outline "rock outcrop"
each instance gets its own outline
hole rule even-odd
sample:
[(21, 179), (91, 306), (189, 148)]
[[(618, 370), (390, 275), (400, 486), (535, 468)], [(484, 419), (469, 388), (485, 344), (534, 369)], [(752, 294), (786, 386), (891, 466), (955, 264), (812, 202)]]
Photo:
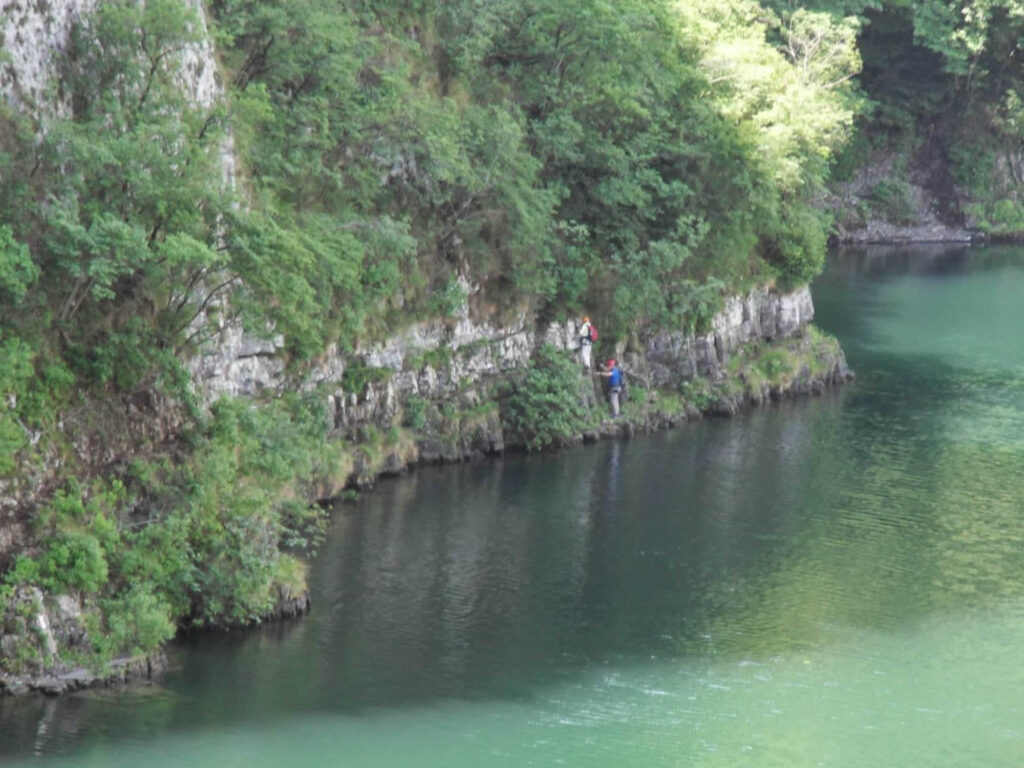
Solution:
[(967, 191), (959, 188), (951, 177), (949, 161), (935, 137), (907, 156), (891, 150), (877, 150), (849, 181), (835, 182), (821, 203), (835, 213), (836, 238), (842, 243), (911, 243), (967, 242), (984, 237), (966, 211), (970, 200)]
[(690, 336), (677, 331), (661, 330), (646, 341), (645, 360), (651, 386), (659, 387), (675, 384), (698, 376), (713, 377), (724, 368), (733, 352), (741, 346), (754, 342), (789, 338), (803, 332), (815, 315), (810, 291), (806, 287), (785, 295), (765, 288), (754, 289), (745, 296), (729, 298), (724, 309), (713, 318), (710, 332)]
[[(56, 72), (55, 54), (65, 48), (74, 27), (83, 17), (97, 8), (99, 0), (5, 0), (0, 9), (0, 29), (6, 61), (0, 63), (0, 93), (12, 106), (43, 116), (51, 109), (62, 115), (69, 109), (68, 103), (54, 100), (51, 85)], [(210, 106), (218, 102), (223, 95), (211, 39), (207, 32), (205, 11), (201, 0), (181, 0), (195, 12), (195, 18), (200, 27), (197, 31), (198, 44), (181, 52), (184, 75), (181, 88), (199, 105)], [(233, 159), (228, 157), (231, 171), (234, 166)]]

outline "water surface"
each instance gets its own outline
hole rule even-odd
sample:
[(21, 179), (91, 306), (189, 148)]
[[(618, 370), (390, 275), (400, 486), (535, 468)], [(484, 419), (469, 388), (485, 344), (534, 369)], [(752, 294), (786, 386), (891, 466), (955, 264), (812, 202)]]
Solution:
[(340, 508), (312, 573), (314, 613), (297, 624), (195, 640), (172, 649), (173, 672), (155, 689), (0, 702), (0, 762), (16, 766), (529, 766), (980, 767), (1019, 766), (1024, 748), (1024, 249), (865, 251), (838, 258), (813, 288), (820, 326), (838, 335), (858, 379), (837, 392), (644, 438), (545, 455), (416, 472)]

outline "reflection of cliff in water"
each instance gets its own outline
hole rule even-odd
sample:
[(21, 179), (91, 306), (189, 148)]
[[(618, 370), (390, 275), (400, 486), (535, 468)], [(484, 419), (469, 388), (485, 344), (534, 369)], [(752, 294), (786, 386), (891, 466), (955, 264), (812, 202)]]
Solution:
[[(723, 608), (704, 603), (709, 580), (730, 578), (771, 553), (762, 546), (764, 533), (779, 534), (789, 526), (790, 480), (807, 462), (814, 417), (827, 398), (738, 417), (735, 423), (712, 421), (648, 438), (607, 442), (570, 451), (462, 466), (421, 469), (337, 510), (329, 541), (319, 555), (313, 572), (314, 608), (305, 635), (277, 650), (286, 660), (269, 669), (260, 664), (261, 650), (255, 649), (246, 663), (261, 673), (245, 684), (252, 698), (275, 698), (297, 685), (324, 690), (315, 706), (354, 709), (435, 698), (515, 695), (589, 664), (602, 663), (625, 654), (643, 657), (671, 645), (682, 632), (698, 637), (707, 612)], [(231, 658), (246, 658), (249, 642)], [(218, 674), (211, 661), (207, 674)]]
[(50, 698), (35, 694), (20, 697), (0, 698), (0, 755), (52, 755), (66, 753), (81, 747), (81, 740), (113, 735), (120, 739), (146, 738), (155, 733), (173, 728), (180, 700), (172, 691), (147, 685), (137, 685), (108, 690), (93, 690), (56, 698)]
[[(331, 622), (352, 661), (324, 671), (343, 687), (356, 691), (372, 678), (376, 687), (407, 693), (411, 689), (429, 695), (465, 695), (471, 680), (493, 678), (493, 685), (504, 685), (545, 657), (558, 638), (559, 616), (576, 602), (583, 576), (581, 569), (591, 530), (591, 494), (598, 465), (591, 459), (595, 452), (581, 451), (559, 456), (528, 457), (473, 466), (420, 470), (405, 480), (385, 484), (354, 507), (340, 508), (328, 548), (320, 556), (313, 589), (331, 605), (318, 604), (319, 618)], [(537, 626), (550, 627), (538, 635)]]

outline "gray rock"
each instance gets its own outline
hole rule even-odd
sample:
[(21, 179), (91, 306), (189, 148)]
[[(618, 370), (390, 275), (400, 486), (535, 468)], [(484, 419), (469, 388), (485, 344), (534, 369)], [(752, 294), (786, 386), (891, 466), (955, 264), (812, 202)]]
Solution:
[(49, 696), (57, 696), (62, 694), (68, 692), (69, 688), (68, 682), (52, 676), (47, 676), (36, 680), (32, 687), (41, 692)]
[(438, 441), (431, 439), (425, 439), (417, 443), (420, 461), (426, 463), (436, 463), (440, 461), (441, 457), (441, 446)]
[(406, 464), (403, 458), (397, 450), (394, 450), (386, 457), (384, 465), (380, 473), (385, 476), (395, 476), (404, 473), (407, 468)]
[(17, 635), (13, 634), (6, 634), (0, 637), (0, 657), (7, 659), (15, 658), (19, 647), (24, 637), (24, 632)]
[(10, 676), (0, 673), (0, 696), (5, 695), (22, 695), (30, 691), (27, 682), (22, 678), (14, 676)]
[(710, 406), (709, 411), (712, 415), (719, 416), (733, 416), (740, 410), (741, 404), (741, 399), (737, 396), (722, 396)]
[(81, 605), (77, 599), (69, 595), (59, 595), (51, 598), (46, 602), (49, 608), (52, 616), (56, 622), (64, 623), (78, 620), (81, 614)]

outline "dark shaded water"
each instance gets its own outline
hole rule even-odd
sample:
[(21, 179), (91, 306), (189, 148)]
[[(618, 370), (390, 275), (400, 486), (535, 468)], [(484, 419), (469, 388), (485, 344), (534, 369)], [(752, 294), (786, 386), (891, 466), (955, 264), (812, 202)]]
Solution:
[(175, 669), (160, 688), (0, 703), (0, 757), (5, 764), (60, 766), (548, 766), (1018, 766), (1024, 756), (1024, 249), (850, 254), (836, 262), (814, 289), (820, 327), (838, 335), (859, 378), (839, 392), (645, 438), (480, 465), (421, 470), (340, 509), (313, 571), (314, 614), (295, 625), (203, 639), (172, 651)]

